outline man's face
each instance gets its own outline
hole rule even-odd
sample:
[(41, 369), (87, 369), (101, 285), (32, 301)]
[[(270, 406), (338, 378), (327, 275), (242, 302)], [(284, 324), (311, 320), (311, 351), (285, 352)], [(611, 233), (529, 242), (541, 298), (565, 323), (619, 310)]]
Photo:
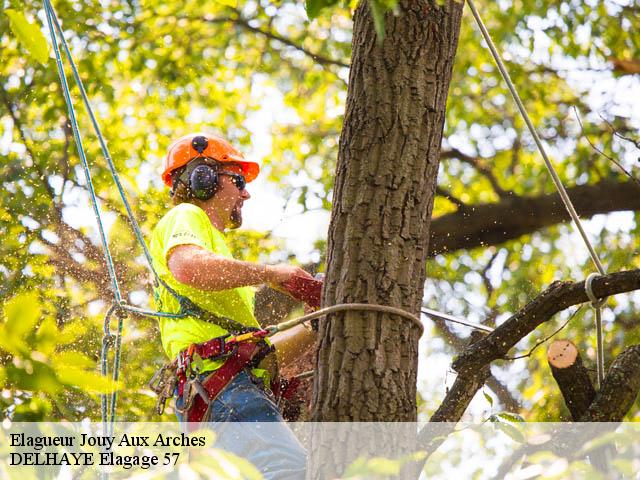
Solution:
[(242, 223), (242, 208), (244, 201), (249, 199), (250, 196), (246, 189), (240, 190), (234, 181), (233, 177), (223, 172), (242, 174), (242, 170), (239, 165), (231, 163), (221, 163), (219, 166), (219, 189), (212, 199), (215, 203), (218, 214), (224, 222), (226, 228), (234, 229), (240, 227)]

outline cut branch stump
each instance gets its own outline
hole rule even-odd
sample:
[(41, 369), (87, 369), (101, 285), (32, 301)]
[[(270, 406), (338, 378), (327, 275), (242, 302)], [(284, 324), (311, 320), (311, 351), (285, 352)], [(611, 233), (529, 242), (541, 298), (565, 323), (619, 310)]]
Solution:
[(586, 368), (584, 366), (577, 348), (573, 343), (567, 340), (559, 340), (554, 342), (548, 347), (547, 359), (553, 375), (564, 398), (565, 403), (574, 421), (579, 421), (587, 411), (589, 407), (595, 398), (596, 393)]

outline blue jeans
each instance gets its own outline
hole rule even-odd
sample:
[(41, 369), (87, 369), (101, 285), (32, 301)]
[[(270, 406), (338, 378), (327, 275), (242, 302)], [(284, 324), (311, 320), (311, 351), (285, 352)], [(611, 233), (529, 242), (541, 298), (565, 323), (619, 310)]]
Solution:
[[(249, 374), (243, 371), (234, 378), (215, 400), (209, 411), (209, 416), (205, 421), (212, 423), (211, 427), (216, 433), (216, 447), (237, 455), (251, 462), (263, 475), (265, 479), (304, 479), (306, 470), (306, 451), (284, 421), (277, 406), (257, 384), (260, 380), (253, 380)], [(238, 424), (234, 422), (270, 422), (267, 424)], [(177, 406), (181, 406), (181, 398), (176, 401)], [(181, 415), (177, 413), (178, 419), (182, 421)]]

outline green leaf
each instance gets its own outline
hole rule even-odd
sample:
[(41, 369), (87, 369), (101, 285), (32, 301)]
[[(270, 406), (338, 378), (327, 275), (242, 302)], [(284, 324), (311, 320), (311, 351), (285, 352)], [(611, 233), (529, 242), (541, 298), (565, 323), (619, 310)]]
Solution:
[(236, 0), (216, 0), (217, 2), (223, 5), (228, 6), (235, 8), (238, 6), (238, 1)]
[(74, 351), (63, 351), (52, 356), (51, 361), (52, 364), (56, 370), (67, 367), (84, 368), (89, 369), (95, 367), (95, 361), (80, 352)]
[(43, 65), (47, 64), (49, 57), (49, 48), (45, 38), (37, 24), (29, 23), (23, 13), (8, 8), (5, 12), (9, 18), (11, 29), (18, 39), (27, 50), (31, 56)]
[(46, 421), (52, 409), (51, 403), (48, 399), (37, 397), (17, 406), (14, 411), (13, 421), (22, 422), (39, 422)]
[(501, 412), (495, 415), (500, 418), (509, 422), (521, 423), (525, 421), (523, 417), (518, 414), (509, 412)]
[(483, 392), (484, 397), (491, 407), (492, 405), (493, 407), (493, 398), (485, 392)]
[(306, 9), (309, 19), (317, 18), (323, 8), (337, 4), (339, 0), (306, 0)]
[(61, 332), (59, 333), (58, 342), (59, 345), (70, 344), (86, 333), (87, 327), (84, 323), (78, 320), (73, 321), (68, 323), (63, 327)]
[(498, 429), (502, 431), (515, 441), (519, 443), (524, 443), (525, 439), (522, 428), (519, 424), (525, 420), (519, 415), (508, 412), (502, 412), (490, 416), (489, 421), (493, 423)]
[(499, 421), (494, 423), (495, 426), (506, 434), (513, 440), (518, 443), (524, 443), (525, 441), (524, 435), (522, 433), (519, 429), (515, 427), (511, 424), (500, 422)]
[(58, 344), (59, 335), (59, 331), (53, 318), (45, 318), (39, 327), (36, 335), (37, 349), (45, 355), (50, 355)]
[(29, 368), (27, 372), (24, 368), (17, 368), (13, 366), (7, 369), (7, 381), (18, 390), (25, 390), (46, 393), (50, 395), (55, 395), (60, 392), (62, 385), (57, 381), (55, 371), (48, 365), (39, 361), (29, 360), (25, 360), (22, 365)]
[(15, 339), (22, 339), (27, 333), (31, 332), (41, 316), (41, 310), (38, 295), (34, 293), (20, 294), (6, 302), (4, 309), (6, 319), (5, 328), (6, 335)]
[(64, 366), (63, 368), (56, 368), (56, 376), (61, 383), (79, 388), (86, 392), (95, 393), (109, 393), (114, 390), (119, 390), (123, 387), (120, 381), (115, 383), (109, 378), (107, 378), (95, 372), (83, 370), (79, 368), (75, 367)]

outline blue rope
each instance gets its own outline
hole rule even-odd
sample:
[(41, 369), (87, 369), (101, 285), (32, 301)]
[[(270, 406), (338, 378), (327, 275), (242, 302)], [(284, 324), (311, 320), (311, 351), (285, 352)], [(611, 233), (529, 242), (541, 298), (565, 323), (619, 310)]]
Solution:
[[(108, 352), (115, 339), (114, 362), (112, 377), (114, 384), (118, 381), (120, 364), (124, 315), (118, 315), (118, 325), (115, 337), (110, 330), (110, 318), (117, 310), (130, 312), (145, 316), (169, 318), (183, 318), (192, 314), (194, 307), (187, 298), (178, 294), (161, 279), (154, 268), (152, 258), (127, 198), (91, 106), (71, 53), (54, 10), (49, 0), (43, 0), (51, 39), (55, 54), (57, 67), (73, 133), (84, 172), (101, 242), (104, 249), (105, 260), (115, 301), (105, 316), (101, 356), (101, 371), (103, 376), (108, 376)], [(56, 30), (60, 38), (71, 66), (75, 80), (80, 90), (84, 102), (110, 171), (126, 209), (127, 214), (137, 239), (143, 249), (148, 265), (154, 276), (155, 286), (162, 285), (180, 304), (180, 313), (158, 312), (144, 309), (129, 305), (123, 300), (118, 284), (115, 268), (102, 222), (101, 215), (80, 133), (76, 115), (62, 61), (62, 57), (56, 35)], [(104, 435), (111, 435), (116, 417), (117, 392), (114, 387), (108, 399), (106, 394), (101, 395), (101, 413)]]
[(81, 135), (78, 126), (74, 108), (71, 99), (66, 76), (64, 72), (60, 51), (55, 38), (52, 16), (52, 8), (48, 0), (44, 0), (47, 20), (55, 53), (57, 67), (62, 87), (64, 97), (67, 104), (68, 112), (75, 141), (77, 145), (79, 154), (86, 179), (92, 205), (98, 228), (100, 239), (102, 244), (114, 295), (118, 304), (122, 302), (113, 262), (101, 219), (101, 215), (97, 201), (88, 164), (82, 143)]
[[(106, 378), (108, 374), (108, 351), (113, 341), (114, 337), (110, 330), (110, 318), (117, 308), (117, 304), (113, 304), (106, 313), (103, 326), (103, 333), (101, 353), (101, 374)], [(109, 435), (107, 424), (107, 419), (109, 416), (109, 408), (107, 396), (106, 394), (101, 394), (101, 413), (103, 428), (103, 435)]]
[[(181, 305), (184, 303), (184, 298), (176, 292), (162, 280), (153, 266), (153, 261), (145, 240), (126, 195), (118, 174), (107, 146), (87, 95), (83, 83), (81, 79), (57, 17), (49, 0), (45, 0), (45, 7), (52, 18), (73, 73), (76, 83), (78, 86), (86, 109), (89, 115), (94, 130), (99, 141), (102, 152), (107, 162), (112, 177), (115, 183), (126, 210), (128, 218), (138, 242), (141, 246), (148, 264), (150, 270), (154, 277), (155, 285), (161, 284)], [(137, 310), (136, 313), (147, 315), (153, 312)]]
[[(144, 316), (177, 319), (195, 315), (206, 321), (207, 313), (188, 299), (174, 291), (158, 274), (153, 266), (153, 261), (137, 221), (130, 205), (92, 108), (54, 9), (49, 0), (43, 0), (51, 39), (55, 53), (57, 67), (73, 133), (86, 179), (92, 205), (105, 257), (108, 273), (111, 280), (115, 301), (105, 316), (101, 356), (101, 371), (103, 376), (108, 376), (108, 350), (115, 343), (112, 377), (114, 386), (118, 382), (121, 354), (124, 311)], [(76, 115), (62, 61), (62, 56), (56, 34), (56, 30), (63, 46), (85, 106), (100, 144), (101, 149), (126, 210), (127, 215), (138, 241), (142, 248), (149, 267), (154, 277), (154, 287), (162, 286), (178, 301), (180, 308), (178, 313), (154, 311), (129, 305), (122, 297), (118, 283), (115, 268), (102, 222), (101, 215), (80, 133)], [(101, 409), (104, 434), (112, 434), (116, 415), (117, 392), (114, 387), (108, 399), (106, 394), (101, 395)], [(110, 319), (115, 311), (119, 319), (116, 335), (111, 334)], [(235, 321), (221, 317), (215, 317), (220, 322), (227, 322), (227, 329), (234, 327)]]

